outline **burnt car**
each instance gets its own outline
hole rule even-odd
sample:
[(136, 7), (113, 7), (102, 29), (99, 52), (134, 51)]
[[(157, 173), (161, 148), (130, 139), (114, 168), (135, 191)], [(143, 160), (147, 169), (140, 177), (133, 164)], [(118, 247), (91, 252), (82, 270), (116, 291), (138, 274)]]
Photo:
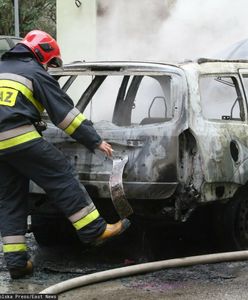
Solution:
[[(48, 127), (43, 136), (61, 150), (74, 166), (79, 177), (103, 214), (108, 220), (115, 219), (119, 209), (111, 208), (111, 178), (114, 162), (117, 158), (123, 162), (121, 167), (115, 170), (117, 177), (121, 178), (118, 186), (133, 210), (132, 219), (136, 216), (153, 219), (162, 222), (171, 222), (180, 223), (185, 222), (198, 210), (209, 215), (207, 219), (209, 224), (215, 226), (215, 232), (223, 243), (227, 242), (229, 248), (235, 249), (248, 248), (248, 185), (248, 112), (247, 108), (248, 86), (248, 61), (209, 60), (205, 58), (178, 64), (145, 62), (78, 62), (66, 65), (61, 68), (49, 70), (51, 74), (59, 81), (62, 87), (74, 100), (78, 109), (90, 119), (101, 137), (113, 146), (114, 155), (112, 160), (97, 152), (93, 153), (65, 134), (47, 120)], [(66, 236), (65, 231), (71, 228), (56, 209), (50, 206), (43, 191), (32, 182), (30, 189), (32, 201), (32, 229), (39, 244), (57, 243)]]

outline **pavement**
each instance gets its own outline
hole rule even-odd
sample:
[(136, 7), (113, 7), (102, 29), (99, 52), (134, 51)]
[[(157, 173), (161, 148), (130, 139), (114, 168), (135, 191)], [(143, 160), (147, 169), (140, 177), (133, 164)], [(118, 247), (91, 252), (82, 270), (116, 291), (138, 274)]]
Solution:
[[(214, 264), (198, 265), (190, 267), (168, 269), (152, 273), (113, 280), (112, 281), (96, 284), (73, 290), (59, 295), (58, 299), (93, 300), (130, 300), (162, 299), (209, 300), (239, 300), (248, 299), (247, 289), (248, 271), (248, 261), (241, 261), (239, 262), (230, 262)], [(0, 255), (0, 293), (5, 294), (36, 294), (47, 287), (62, 281), (84, 275), (109, 269), (145, 262), (146, 258), (142, 257), (137, 258), (129, 256), (131, 252), (124, 253), (118, 250), (118, 245), (113, 244), (97, 249), (91, 249), (89, 252), (82, 249), (73, 249), (73, 247), (41, 248), (37, 245), (31, 233), (27, 237), (30, 254), (35, 265), (35, 271), (33, 276), (28, 278), (16, 280), (11, 280), (9, 276), (4, 262), (2, 252)], [(190, 250), (185, 248), (185, 254)], [(175, 255), (179, 254), (175, 250)], [(180, 254), (184, 251), (182, 248)]]

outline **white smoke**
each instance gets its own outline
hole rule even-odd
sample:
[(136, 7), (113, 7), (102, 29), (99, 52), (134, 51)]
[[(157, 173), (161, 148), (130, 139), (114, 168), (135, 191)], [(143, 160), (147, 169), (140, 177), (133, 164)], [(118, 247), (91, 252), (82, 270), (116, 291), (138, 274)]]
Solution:
[(181, 61), (188, 58), (204, 57), (209, 56), (223, 49), (240, 40), (248, 38), (248, 23), (247, 18), (248, 4), (248, 0), (210, 0), (206, 1), (192, 0), (100, 0), (101, 7), (107, 12), (98, 18), (97, 55), (97, 59), (122, 60), (144, 60)]

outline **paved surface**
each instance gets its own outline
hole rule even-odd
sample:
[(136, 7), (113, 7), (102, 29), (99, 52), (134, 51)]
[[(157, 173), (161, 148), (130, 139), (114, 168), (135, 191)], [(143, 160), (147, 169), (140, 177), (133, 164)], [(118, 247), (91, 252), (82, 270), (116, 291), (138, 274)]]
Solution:
[[(223, 263), (207, 265), (202, 265), (184, 268), (169, 269), (149, 274), (123, 278), (108, 282), (93, 285), (70, 291), (59, 296), (59, 299), (105, 300), (154, 299), (165, 299), (230, 300), (248, 299), (247, 287), (248, 275), (248, 262), (231, 262), (229, 263)], [(29, 233), (28, 240), (31, 255), (36, 267), (35, 273), (32, 277), (15, 281), (10, 279), (4, 263), (2, 253), (0, 259), (0, 293), (37, 293), (47, 287), (64, 280), (83, 275), (116, 267), (120, 267), (133, 263), (145, 262), (143, 257), (140, 261), (128, 257), (129, 253), (120, 253), (116, 256), (114, 252), (120, 250), (113, 244), (106, 247), (85, 252), (81, 249), (64, 248), (54, 249), (40, 249), (34, 240), (33, 235)], [(184, 253), (188, 253), (187, 248)], [(183, 249), (179, 252), (182, 253)]]
[(61, 299), (75, 299), (114, 300), (118, 299), (122, 300), (139, 299), (137, 300), (148, 299), (164, 299), (211, 300), (239, 300), (248, 299), (247, 287), (248, 271), (248, 263), (236, 263), (230, 264), (222, 264), (201, 266), (156, 272), (142, 276), (137, 276), (82, 288), (60, 295)]

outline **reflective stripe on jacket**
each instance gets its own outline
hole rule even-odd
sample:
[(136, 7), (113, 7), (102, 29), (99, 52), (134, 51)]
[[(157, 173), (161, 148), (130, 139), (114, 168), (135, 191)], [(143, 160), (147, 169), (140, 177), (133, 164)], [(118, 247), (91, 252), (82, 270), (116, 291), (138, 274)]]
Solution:
[[(30, 101), (39, 112), (43, 112), (44, 111), (44, 107), (33, 97), (33, 88), (32, 81), (29, 80), (22, 76), (8, 73), (4, 73), (0, 74), (0, 94), (2, 88), (7, 88), (15, 90), (21, 93), (25, 96), (28, 101)], [(1, 105), (1, 100), (0, 103)]]
[(75, 131), (82, 123), (82, 122), (86, 120), (86, 117), (82, 114), (80, 112), (77, 108), (73, 108), (66, 116), (63, 121), (59, 124), (58, 123), (58, 127), (65, 131), (67, 134), (72, 135)]
[(6, 131), (0, 133), (0, 150), (2, 150), (10, 148), (27, 142), (41, 137), (39, 133), (36, 131), (34, 126), (32, 125), (23, 125), (25, 126), (17, 127), (17, 128)]

